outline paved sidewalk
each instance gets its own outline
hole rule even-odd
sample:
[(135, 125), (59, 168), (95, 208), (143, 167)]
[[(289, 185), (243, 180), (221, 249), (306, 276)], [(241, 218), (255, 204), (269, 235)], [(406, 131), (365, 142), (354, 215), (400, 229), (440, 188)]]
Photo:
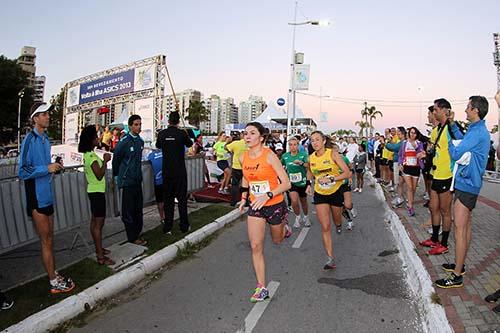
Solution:
[[(482, 192), (472, 216), (472, 243), (466, 261), (466, 273), (463, 288), (447, 289), (435, 288), (445, 309), (447, 317), (455, 332), (500, 332), (500, 315), (496, 314), (491, 310), (496, 304), (491, 304), (484, 301), (485, 297), (500, 288), (500, 201), (500, 184), (485, 182)], [(431, 256), (427, 254), (428, 248), (424, 248), (418, 245), (418, 242), (430, 237), (424, 224), (431, 217), (428, 209), (424, 207), (422, 197), (424, 189), (423, 183), (420, 183), (417, 192), (415, 206), (416, 216), (408, 217), (405, 206), (394, 210), (398, 215), (415, 245), (417, 252), (433, 281), (447, 275), (440, 266), (446, 262), (454, 262), (454, 239), (453, 226), (449, 239), (449, 253), (438, 256)], [(386, 197), (390, 204), (392, 197), (386, 192)]]

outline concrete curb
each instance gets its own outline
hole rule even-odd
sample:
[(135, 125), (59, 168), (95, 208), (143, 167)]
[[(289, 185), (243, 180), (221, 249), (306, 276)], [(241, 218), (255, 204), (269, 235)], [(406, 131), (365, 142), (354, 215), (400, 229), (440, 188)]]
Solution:
[(156, 271), (176, 257), (178, 250), (182, 250), (189, 244), (197, 243), (240, 217), (245, 212), (241, 213), (236, 209), (188, 235), (181, 240), (168, 246), (152, 255), (145, 258), (132, 266), (109, 277), (88, 288), (80, 293), (69, 297), (54, 305), (34, 314), (20, 322), (5, 329), (2, 333), (45, 332), (55, 328), (60, 324), (73, 318), (85, 311), (91, 309), (100, 301), (110, 297), (134, 285), (143, 279), (148, 275)]
[(411, 240), (406, 230), (398, 216), (388, 205), (382, 188), (376, 181), (370, 172), (366, 172), (369, 178), (375, 185), (375, 190), (377, 198), (383, 202), (386, 215), (385, 220), (390, 223), (390, 227), (399, 250), (399, 255), (402, 261), (406, 266), (405, 270), (407, 283), (416, 299), (422, 318), (422, 325), (425, 332), (438, 332), (449, 333), (453, 332), (445, 313), (443, 306), (435, 304), (431, 302), (431, 296), (435, 291), (430, 277), (423, 263), (415, 251), (416, 246)]

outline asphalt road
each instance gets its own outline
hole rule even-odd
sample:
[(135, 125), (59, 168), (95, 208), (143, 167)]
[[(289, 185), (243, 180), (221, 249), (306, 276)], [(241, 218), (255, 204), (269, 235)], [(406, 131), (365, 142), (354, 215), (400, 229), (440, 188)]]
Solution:
[(292, 237), (279, 246), (273, 245), (267, 234), (265, 251), (268, 281), (279, 282), (276, 292), (261, 315), (247, 317), (254, 307), (249, 298), (255, 285), (245, 219), (240, 220), (192, 258), (162, 271), (157, 277), (117, 297), (114, 306), (102, 309), (84, 319), (84, 326), (71, 328), (70, 332), (235, 332), (248, 330), (249, 319), (258, 319), (252, 332), (422, 332), (421, 322), (416, 305), (407, 287), (400, 259), (390, 231), (383, 220), (383, 205), (376, 198), (372, 188), (366, 185), (363, 194), (353, 193), (354, 200), (358, 213), (353, 231), (343, 230), (342, 234), (334, 236), (334, 254), (337, 261), (337, 270), (325, 272), (322, 268), (326, 258), (321, 244), (320, 229), (315, 215), (311, 214), (313, 225), (299, 248), (291, 248), (300, 231), (296, 229)]

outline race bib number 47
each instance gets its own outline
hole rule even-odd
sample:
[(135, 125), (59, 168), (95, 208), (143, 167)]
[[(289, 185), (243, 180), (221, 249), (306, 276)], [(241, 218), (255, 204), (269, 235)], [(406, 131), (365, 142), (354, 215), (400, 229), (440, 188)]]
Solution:
[(255, 196), (256, 195), (261, 195), (271, 191), (269, 181), (258, 181), (254, 182), (250, 182), (250, 184), (249, 185), (251, 194)]

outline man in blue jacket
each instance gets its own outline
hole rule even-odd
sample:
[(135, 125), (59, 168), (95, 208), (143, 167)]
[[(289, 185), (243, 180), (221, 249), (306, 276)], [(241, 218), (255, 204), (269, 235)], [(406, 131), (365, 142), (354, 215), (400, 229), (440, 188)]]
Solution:
[(470, 125), (465, 135), (461, 133), (453, 119), (453, 114), (450, 115), (450, 126), (454, 136), (461, 141), (457, 144), (450, 144), (448, 149), (452, 160), (456, 163), (454, 171), (454, 187), (455, 193), (454, 197), (455, 251), (455, 264), (442, 264), (443, 269), (451, 273), (448, 277), (435, 281), (436, 286), (442, 288), (455, 288), (463, 286), (464, 263), (471, 240), (471, 213), (474, 208), (482, 186), (482, 178), (486, 167), (490, 143), (490, 137), (484, 119), (488, 112), (488, 100), (482, 96), (471, 96), (465, 112)]
[(51, 163), (51, 148), (48, 136), (45, 130), (48, 128), (50, 119), (49, 112), (53, 107), (44, 102), (35, 106), (34, 110), (31, 115), (31, 119), (34, 124), (33, 130), (27, 134), (22, 143), (19, 164), (18, 175), (24, 182), (25, 189), (27, 214), (32, 218), (41, 242), (42, 260), (50, 282), (50, 291), (52, 294), (69, 292), (76, 286), (71, 279), (60, 276), (55, 270), (55, 263), (53, 249), (54, 199), (52, 193), (52, 175), (62, 170), (63, 166), (59, 163)]
[(144, 246), (147, 242), (139, 237), (142, 231), (143, 225), (143, 205), (142, 182), (142, 154), (144, 147), (144, 142), (139, 135), (142, 126), (141, 117), (137, 115), (131, 115), (128, 120), (129, 132), (120, 140), (115, 149), (112, 162), (113, 174), (118, 186), (122, 191), (122, 199), (121, 212), (122, 220), (125, 226), (128, 241), (135, 244)]

